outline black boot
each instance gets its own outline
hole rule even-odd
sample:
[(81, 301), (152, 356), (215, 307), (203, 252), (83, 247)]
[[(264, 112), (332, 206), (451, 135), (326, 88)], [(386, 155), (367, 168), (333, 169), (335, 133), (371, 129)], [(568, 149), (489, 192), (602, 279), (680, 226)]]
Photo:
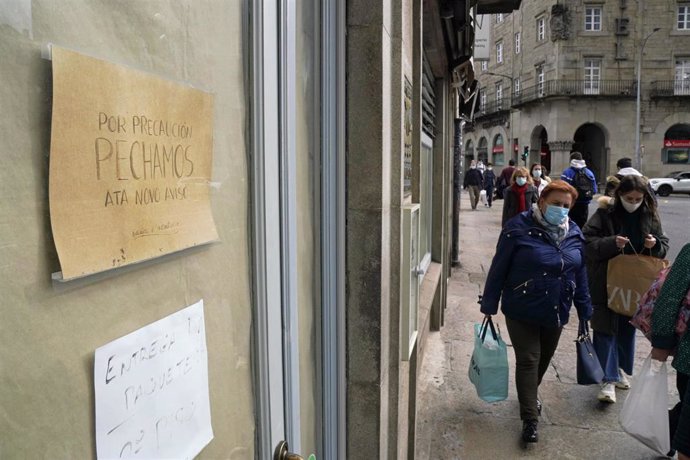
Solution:
[(542, 404), (541, 400), (537, 398), (537, 410), (539, 415), (541, 416), (542, 412)]
[(528, 443), (534, 443), (538, 442), (538, 420), (523, 420), (522, 438), (523, 442)]

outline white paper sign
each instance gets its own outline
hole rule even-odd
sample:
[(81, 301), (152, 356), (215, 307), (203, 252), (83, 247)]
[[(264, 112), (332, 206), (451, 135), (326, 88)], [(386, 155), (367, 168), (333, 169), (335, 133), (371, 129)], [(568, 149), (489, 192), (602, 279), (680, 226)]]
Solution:
[(213, 439), (208, 388), (208, 368), (203, 305), (201, 301), (116, 340), (96, 350), (94, 371), (97, 455), (99, 459), (124, 458), (155, 459), (189, 459), (194, 457)]
[(476, 15), (475, 18), (474, 36), (473, 57), (475, 61), (488, 61), (490, 57), (490, 48), (489, 50), (490, 41), (491, 15)]

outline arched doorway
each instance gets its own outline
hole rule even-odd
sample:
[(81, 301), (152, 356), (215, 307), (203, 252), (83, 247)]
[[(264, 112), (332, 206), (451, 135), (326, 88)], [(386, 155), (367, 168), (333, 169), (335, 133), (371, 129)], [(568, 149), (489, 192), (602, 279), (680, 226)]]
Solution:
[[(530, 141), (530, 154), (527, 167), (534, 163), (540, 163), (546, 169), (548, 173), (551, 173), (551, 154), (548, 142), (548, 134), (546, 128), (541, 125), (534, 128)], [(560, 170), (557, 175), (560, 176)]]
[(590, 123), (585, 123), (576, 130), (574, 137), (573, 151), (577, 151), (581, 152), (588, 167), (594, 174), (598, 183), (603, 184), (606, 178), (608, 161), (606, 149), (606, 137), (602, 128), (596, 124)]
[(488, 161), (488, 143), (486, 137), (481, 137), (478, 143), (477, 150), (477, 161), (482, 161), (485, 165)]
[(675, 124), (668, 129), (664, 135), (664, 145), (662, 151), (662, 161), (666, 164), (686, 164), (690, 163), (690, 124)]

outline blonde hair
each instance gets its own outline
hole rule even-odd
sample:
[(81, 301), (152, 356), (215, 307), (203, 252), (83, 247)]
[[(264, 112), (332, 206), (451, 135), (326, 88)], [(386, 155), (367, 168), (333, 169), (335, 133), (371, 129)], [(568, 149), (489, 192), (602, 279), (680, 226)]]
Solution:
[(519, 176), (524, 176), (527, 180), (527, 184), (533, 184), (533, 179), (532, 181), (531, 175), (529, 171), (526, 167), (517, 167), (514, 171), (511, 177), (511, 185), (516, 183), (516, 178)]

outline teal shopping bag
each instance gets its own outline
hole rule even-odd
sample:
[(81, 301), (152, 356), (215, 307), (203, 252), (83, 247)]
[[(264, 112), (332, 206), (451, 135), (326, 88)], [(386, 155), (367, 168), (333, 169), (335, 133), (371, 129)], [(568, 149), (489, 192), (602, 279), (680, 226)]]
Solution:
[(494, 326), (490, 316), (486, 316), (482, 324), (474, 324), (474, 348), (468, 372), (469, 378), (474, 385), (478, 395), (483, 401), (492, 402), (506, 400), (508, 393), (509, 372), (506, 345)]

